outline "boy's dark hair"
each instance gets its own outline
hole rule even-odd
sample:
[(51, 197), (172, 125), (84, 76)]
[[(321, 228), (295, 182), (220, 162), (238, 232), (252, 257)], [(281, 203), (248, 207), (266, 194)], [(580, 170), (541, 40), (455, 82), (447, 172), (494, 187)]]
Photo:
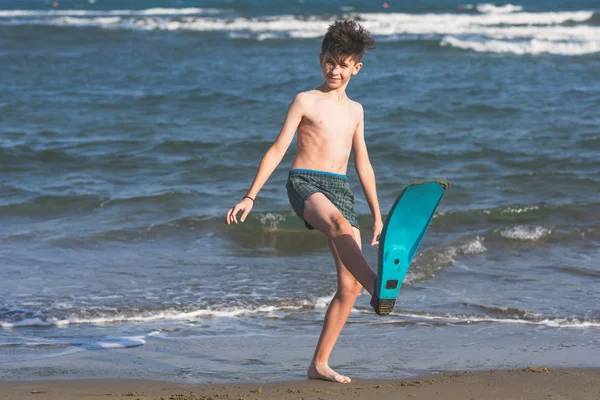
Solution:
[(366, 50), (374, 49), (375, 40), (370, 36), (370, 32), (356, 22), (351, 20), (337, 21), (329, 26), (328, 30), (323, 39), (321, 54), (328, 52), (333, 56), (336, 61), (340, 62), (347, 57), (351, 57), (356, 62), (360, 62)]

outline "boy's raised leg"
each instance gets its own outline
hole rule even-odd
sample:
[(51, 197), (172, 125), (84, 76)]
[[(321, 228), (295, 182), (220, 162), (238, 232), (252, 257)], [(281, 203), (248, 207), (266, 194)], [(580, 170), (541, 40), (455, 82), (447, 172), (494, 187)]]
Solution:
[(304, 219), (311, 225), (318, 230), (324, 233), (333, 241), (342, 262), (348, 270), (372, 296), (375, 289), (376, 274), (371, 268), (363, 255), (361, 247), (357, 243), (354, 237), (354, 232), (352, 227), (348, 221), (323, 193), (314, 193), (304, 202)]
[[(350, 378), (339, 374), (329, 367), (328, 362), (330, 355), (341, 332), (348, 318), (352, 308), (362, 288), (362, 286), (350, 273), (342, 262), (333, 241), (329, 238), (329, 245), (336, 265), (338, 286), (337, 291), (332, 300), (326, 313), (323, 328), (312, 360), (308, 370), (308, 377), (312, 379), (323, 379), (341, 383), (347, 383), (352, 382)], [(355, 239), (360, 248), (361, 241), (359, 229), (353, 227), (354, 235)]]

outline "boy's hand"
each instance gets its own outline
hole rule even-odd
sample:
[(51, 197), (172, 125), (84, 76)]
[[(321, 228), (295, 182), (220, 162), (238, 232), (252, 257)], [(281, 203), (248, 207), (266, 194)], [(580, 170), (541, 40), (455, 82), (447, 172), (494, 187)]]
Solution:
[(228, 211), (226, 219), (226, 223), (229, 224), (234, 223), (238, 224), (237, 214), (241, 211), (243, 211), (242, 215), (239, 222), (244, 222), (247, 216), (251, 210), (253, 206), (253, 201), (248, 198), (244, 198), (232, 208)]
[(373, 234), (371, 242), (371, 246), (375, 246), (379, 244), (380, 235), (383, 228), (383, 221), (380, 219), (375, 219), (373, 225)]

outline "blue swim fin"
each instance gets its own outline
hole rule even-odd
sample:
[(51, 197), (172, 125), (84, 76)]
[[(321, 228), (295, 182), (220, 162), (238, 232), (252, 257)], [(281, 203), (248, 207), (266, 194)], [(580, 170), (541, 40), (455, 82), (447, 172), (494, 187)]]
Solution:
[(440, 201), (445, 192), (450, 186), (448, 182), (441, 180), (415, 182), (404, 189), (395, 202), (386, 218), (379, 242), (378, 271), (375, 292), (371, 300), (371, 305), (378, 315), (388, 315), (392, 310), (404, 279), (413, 258), (426, 233)]

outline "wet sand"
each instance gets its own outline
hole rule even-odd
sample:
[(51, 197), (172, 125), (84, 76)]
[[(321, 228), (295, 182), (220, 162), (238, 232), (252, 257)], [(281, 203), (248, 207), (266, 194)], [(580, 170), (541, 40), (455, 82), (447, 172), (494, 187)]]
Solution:
[(0, 400), (46, 400), (81, 399), (85, 400), (112, 399), (129, 400), (133, 399), (148, 400), (207, 400), (230, 399), (297, 400), (377, 399), (382, 400), (413, 399), (430, 400), (436, 399), (535, 400), (539, 399), (564, 400), (600, 400), (600, 369), (574, 369), (558, 370), (541, 367), (530, 367), (522, 370), (498, 370), (466, 372), (445, 372), (418, 379), (404, 380), (354, 380), (349, 384), (336, 384), (322, 381), (306, 380), (256, 384), (206, 384), (198, 385), (156, 381), (100, 379), (94, 380), (64, 380), (0, 382)]

